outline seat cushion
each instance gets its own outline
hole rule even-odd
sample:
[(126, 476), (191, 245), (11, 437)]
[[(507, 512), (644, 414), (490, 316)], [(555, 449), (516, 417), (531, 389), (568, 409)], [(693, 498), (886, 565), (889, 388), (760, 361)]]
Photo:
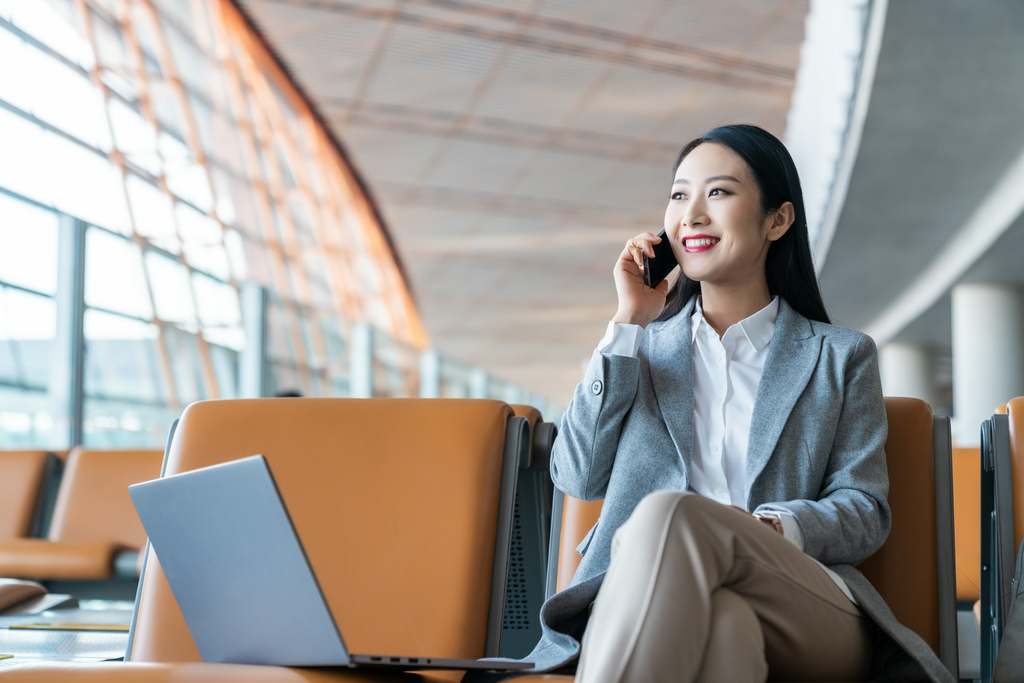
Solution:
[(393, 673), (339, 668), (322, 669), (198, 663), (170, 664), (109, 662), (93, 663), (69, 662), (31, 662), (24, 665), (5, 669), (3, 677), (5, 683), (145, 683), (305, 683), (357, 682), (376, 683), (423, 683), (436, 679), (434, 673), (430, 676), (397, 672)]
[(559, 550), (559, 557), (557, 584), (557, 590), (561, 591), (568, 587), (582, 558), (576, 550), (590, 530), (598, 521), (603, 504), (603, 500), (593, 501), (584, 501), (565, 495)]
[(108, 579), (113, 576), (113, 558), (119, 548), (115, 544), (100, 542), (53, 542), (42, 539), (17, 539), (0, 543), (0, 576), (52, 580), (83, 580)]

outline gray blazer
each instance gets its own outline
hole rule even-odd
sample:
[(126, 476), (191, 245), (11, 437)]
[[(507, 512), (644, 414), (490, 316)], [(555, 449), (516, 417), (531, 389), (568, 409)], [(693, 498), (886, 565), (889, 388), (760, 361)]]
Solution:
[[(891, 524), (884, 448), (887, 426), (874, 343), (867, 335), (845, 328), (808, 320), (782, 300), (755, 402), (748, 451), (746, 491), (748, 509), (754, 511), (767, 504), (790, 511), (801, 525), (806, 552), (841, 575), (860, 605), (888, 637), (880, 637), (874, 666), (881, 680), (955, 681), (926, 643), (912, 631), (900, 625), (877, 592), (854, 567), (872, 554), (884, 543)], [(611, 538), (645, 495), (660, 490), (687, 489), (694, 430), (694, 389), (690, 323), (693, 300), (676, 317), (647, 326), (637, 358), (595, 353), (562, 421), (551, 459), (551, 474), (556, 485), (567, 494), (585, 500), (605, 499), (599, 521), (577, 548), (583, 558), (569, 588), (549, 598), (541, 609), (543, 637), (527, 660), (536, 663), (535, 671), (552, 670), (576, 658), (589, 610), (609, 565)]]

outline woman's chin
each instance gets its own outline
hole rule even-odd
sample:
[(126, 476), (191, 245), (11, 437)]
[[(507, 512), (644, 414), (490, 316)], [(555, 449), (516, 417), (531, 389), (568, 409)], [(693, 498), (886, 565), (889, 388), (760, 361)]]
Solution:
[(684, 268), (683, 272), (688, 279), (692, 281), (703, 282), (709, 281), (709, 277), (713, 278), (713, 274), (709, 273), (706, 269), (694, 268)]

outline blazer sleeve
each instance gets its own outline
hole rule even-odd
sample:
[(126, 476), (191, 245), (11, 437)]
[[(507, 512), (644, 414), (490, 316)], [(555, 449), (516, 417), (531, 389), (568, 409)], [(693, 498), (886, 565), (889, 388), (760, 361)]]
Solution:
[(884, 448), (888, 428), (874, 342), (863, 334), (846, 364), (842, 402), (832, 447), (818, 499), (777, 502), (760, 507), (791, 512), (801, 527), (804, 552), (825, 564), (859, 564), (882, 546), (891, 528), (891, 514), (887, 499), (889, 484)]
[(584, 378), (577, 386), (573, 398), (562, 417), (558, 437), (553, 446), (550, 465), (552, 480), (559, 489), (569, 495), (582, 500), (599, 500), (605, 496), (624, 420), (634, 401), (637, 392), (640, 362), (636, 357), (603, 354), (595, 350), (588, 365)]

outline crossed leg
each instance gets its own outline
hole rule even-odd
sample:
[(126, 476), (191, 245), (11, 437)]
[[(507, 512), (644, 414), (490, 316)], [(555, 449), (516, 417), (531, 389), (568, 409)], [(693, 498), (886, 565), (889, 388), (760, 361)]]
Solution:
[(588, 622), (576, 678), (582, 683), (656, 682), (660, 681), (761, 683), (769, 677), (788, 680), (849, 681), (866, 680), (870, 668), (873, 625), (812, 560), (765, 524), (714, 501), (687, 492), (659, 492), (646, 497), (613, 538), (612, 561)]

